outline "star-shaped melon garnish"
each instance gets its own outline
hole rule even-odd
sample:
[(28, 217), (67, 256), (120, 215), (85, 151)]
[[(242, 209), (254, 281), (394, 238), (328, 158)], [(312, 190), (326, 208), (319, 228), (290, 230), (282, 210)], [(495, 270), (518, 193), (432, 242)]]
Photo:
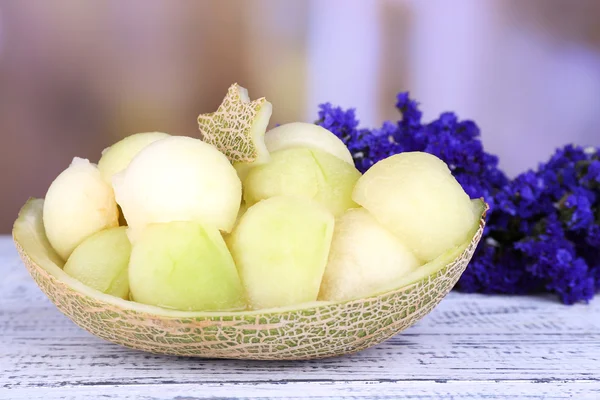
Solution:
[(236, 83), (229, 88), (226, 96), (216, 112), (205, 114), (201, 114), (198, 118), (199, 129), (204, 141), (215, 146), (234, 163), (260, 163), (268, 161), (269, 154), (264, 141), (264, 137), (272, 112), (272, 105), (264, 97), (251, 101), (247, 90)]

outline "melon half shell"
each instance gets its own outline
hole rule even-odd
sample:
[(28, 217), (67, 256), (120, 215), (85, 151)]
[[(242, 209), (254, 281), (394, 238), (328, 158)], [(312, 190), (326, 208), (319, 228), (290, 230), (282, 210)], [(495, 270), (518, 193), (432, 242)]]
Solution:
[(345, 302), (318, 302), (285, 308), (230, 313), (173, 311), (128, 301), (101, 293), (68, 276), (61, 268), (63, 263), (50, 246), (45, 234), (42, 221), (43, 199), (31, 199), (23, 206), (13, 229), (13, 238), (22, 260), (39, 287), (60, 310), (82, 328), (103, 339), (128, 347), (154, 353), (210, 358), (284, 360), (324, 358), (356, 352), (380, 343), (412, 325), (432, 310), (453, 287), (467, 266), (482, 235), (486, 206), (483, 201), (476, 200), (481, 212), (481, 218), (470, 234), (468, 242), (421, 268), (422, 274), (409, 276), (402, 282), (398, 282), (395, 289), (373, 296)]

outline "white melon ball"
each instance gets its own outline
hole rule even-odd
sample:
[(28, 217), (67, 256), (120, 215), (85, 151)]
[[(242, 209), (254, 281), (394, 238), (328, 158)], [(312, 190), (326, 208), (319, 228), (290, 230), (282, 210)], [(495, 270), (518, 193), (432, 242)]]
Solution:
[(169, 134), (160, 132), (147, 132), (130, 135), (102, 151), (102, 156), (98, 163), (98, 167), (103, 178), (107, 183), (112, 184), (112, 178), (116, 173), (120, 172), (126, 168), (134, 157), (144, 148), (155, 141), (169, 137)]
[(56, 251), (66, 261), (75, 248), (87, 238), (95, 233), (107, 228), (118, 226), (118, 211), (112, 187), (103, 180), (97, 167), (86, 159), (74, 158), (70, 166), (59, 175), (52, 183), (46, 193), (43, 210), (43, 222), (49, 242)]
[(423, 261), (429, 261), (451, 248), (464, 242), (475, 221), (470, 199), (453, 176), (445, 163), (435, 156), (420, 152), (406, 152), (389, 157), (373, 165), (357, 182), (352, 195), (353, 200), (365, 208), (384, 226), (393, 233), (404, 243)]
[(276, 127), (269, 131), (265, 135), (265, 143), (268, 151), (272, 153), (281, 150), (297, 147), (305, 147), (320, 150), (328, 153), (354, 166), (354, 162), (351, 153), (343, 142), (329, 130), (315, 124), (299, 122), (293, 122)]
[(344, 301), (373, 295), (386, 289), (391, 289), (398, 280), (417, 268), (421, 263), (407, 246), (406, 246), (394, 235), (377, 222), (373, 216), (363, 208), (349, 210), (336, 220), (334, 233), (328, 260), (319, 294), (319, 300), (332, 301)]
[(121, 208), (129, 226), (128, 235), (133, 244), (147, 224), (177, 221), (196, 221), (229, 233), (235, 223), (241, 201), (241, 183), (234, 169), (228, 159), (212, 145), (190, 137), (173, 136), (155, 142), (145, 148), (134, 158), (126, 169), (113, 177), (113, 185), (117, 201)]

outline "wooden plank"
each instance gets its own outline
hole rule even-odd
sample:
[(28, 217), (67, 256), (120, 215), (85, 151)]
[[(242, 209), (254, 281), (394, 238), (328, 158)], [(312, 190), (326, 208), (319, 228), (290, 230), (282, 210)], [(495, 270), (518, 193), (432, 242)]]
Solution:
[(597, 355), (600, 344), (600, 338), (572, 340), (565, 344), (566, 338), (549, 335), (509, 338), (494, 336), (459, 337), (453, 340), (438, 335), (425, 335), (397, 338), (356, 355), (318, 361), (288, 362), (262, 362), (190, 359), (159, 356), (127, 350), (83, 336), (74, 338), (49, 335), (45, 338), (11, 339), (1, 345), (8, 350), (0, 366), (4, 372), (0, 380), (0, 387), (33, 387), (37, 386), (58, 387), (67, 385), (146, 384), (244, 382), (283, 382), (313, 380), (331, 380), (335, 381), (354, 380), (504, 380), (527, 379), (548, 381), (567, 380), (599, 380), (600, 359)]
[(24, 388), (0, 391), (0, 399), (23, 400), (94, 400), (100, 398), (106, 399), (139, 400), (162, 400), (173, 399), (184, 400), (207, 399), (278, 399), (283, 398), (295, 400), (306, 399), (382, 399), (444, 400), (465, 399), (490, 400), (539, 399), (560, 399), (597, 400), (600, 396), (600, 382), (551, 382), (521, 381), (499, 382), (487, 381), (447, 382), (425, 381), (410, 382), (342, 381), (340, 382), (293, 383), (279, 384), (268, 383), (248, 384), (206, 384), (160, 385), (96, 386), (65, 387), (49, 389), (45, 388)]

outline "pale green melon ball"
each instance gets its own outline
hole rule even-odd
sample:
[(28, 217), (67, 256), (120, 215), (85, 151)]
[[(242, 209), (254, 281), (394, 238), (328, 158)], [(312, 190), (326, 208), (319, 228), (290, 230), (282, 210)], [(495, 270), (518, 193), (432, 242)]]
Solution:
[(334, 227), (334, 217), (326, 208), (314, 201), (305, 198), (278, 196), (261, 201), (248, 209), (229, 238), (228, 243), (247, 294), (250, 307), (254, 309), (288, 306), (317, 300), (320, 285), (327, 259)]
[(241, 202), (241, 183), (230, 161), (213, 146), (191, 137), (172, 136), (155, 142), (143, 149), (132, 161), (126, 169), (113, 177), (113, 185), (117, 201), (121, 208), (129, 226), (128, 235), (133, 244), (148, 224), (159, 222), (184, 221), (195, 221), (207, 224), (227, 232), (233, 228)]
[(239, 310), (246, 307), (244, 292), (233, 259), (219, 231), (212, 227), (195, 222), (175, 222), (151, 224), (147, 226), (133, 246), (129, 266), (129, 280), (132, 299), (137, 302), (176, 310), (193, 311)]
[(276, 196), (285, 195), (300, 196), (316, 200), (325, 206), (336, 216), (340, 215), (347, 209), (358, 206), (350, 197), (355, 184), (361, 174), (354, 166), (324, 151), (306, 148), (290, 148), (272, 153), (270, 162), (253, 168), (249, 171), (244, 181), (244, 200), (250, 206), (261, 200)]
[(475, 217), (475, 221), (465, 241), (457, 246), (450, 248), (437, 257), (407, 274), (402, 277), (393, 287), (401, 287), (412, 284), (434, 274), (450, 264), (456, 261), (459, 256), (466, 250), (471, 243), (471, 241), (479, 228), (480, 219), (485, 208), (485, 203), (479, 199), (471, 199), (472, 211)]
[(126, 234), (126, 227), (118, 227), (104, 230), (96, 233), (84, 240), (71, 254), (64, 267), (64, 271), (71, 276), (90, 287), (107, 294), (122, 298), (127, 299), (129, 291), (128, 266), (131, 250), (131, 246)]
[(43, 210), (43, 220), (46, 234), (51, 245), (63, 259), (67, 260), (75, 248), (84, 240), (93, 234), (107, 228), (118, 226), (118, 211), (117, 206), (112, 188), (102, 179), (98, 168), (87, 160), (75, 157), (68, 168), (61, 173), (52, 183), (46, 193)]
[(389, 288), (393, 288), (395, 282), (419, 266), (420, 262), (410, 250), (399, 239), (380, 224), (363, 208), (355, 208), (348, 211), (336, 219), (334, 233), (328, 260), (319, 294), (319, 300), (334, 301), (342, 301), (364, 297), (375, 294)]
[(320, 126), (310, 123), (295, 122), (284, 124), (274, 128), (265, 134), (265, 143), (268, 151), (272, 153), (284, 149), (300, 147), (316, 149), (330, 154), (354, 166), (353, 158), (350, 152), (344, 143), (330, 131)]
[(453, 176), (445, 163), (435, 156), (420, 152), (406, 152), (389, 157), (373, 165), (356, 183), (352, 198), (371, 213), (380, 223), (393, 233), (414, 252), (416, 256), (424, 262), (432, 260), (447, 250), (464, 242), (475, 221), (470, 199)]
[(112, 177), (117, 173), (125, 169), (136, 155), (147, 146), (158, 140), (170, 137), (170, 134), (159, 132), (146, 132), (144, 133), (139, 133), (128, 136), (103, 151), (102, 156), (98, 163), (98, 167), (103, 178), (107, 183), (112, 185)]

